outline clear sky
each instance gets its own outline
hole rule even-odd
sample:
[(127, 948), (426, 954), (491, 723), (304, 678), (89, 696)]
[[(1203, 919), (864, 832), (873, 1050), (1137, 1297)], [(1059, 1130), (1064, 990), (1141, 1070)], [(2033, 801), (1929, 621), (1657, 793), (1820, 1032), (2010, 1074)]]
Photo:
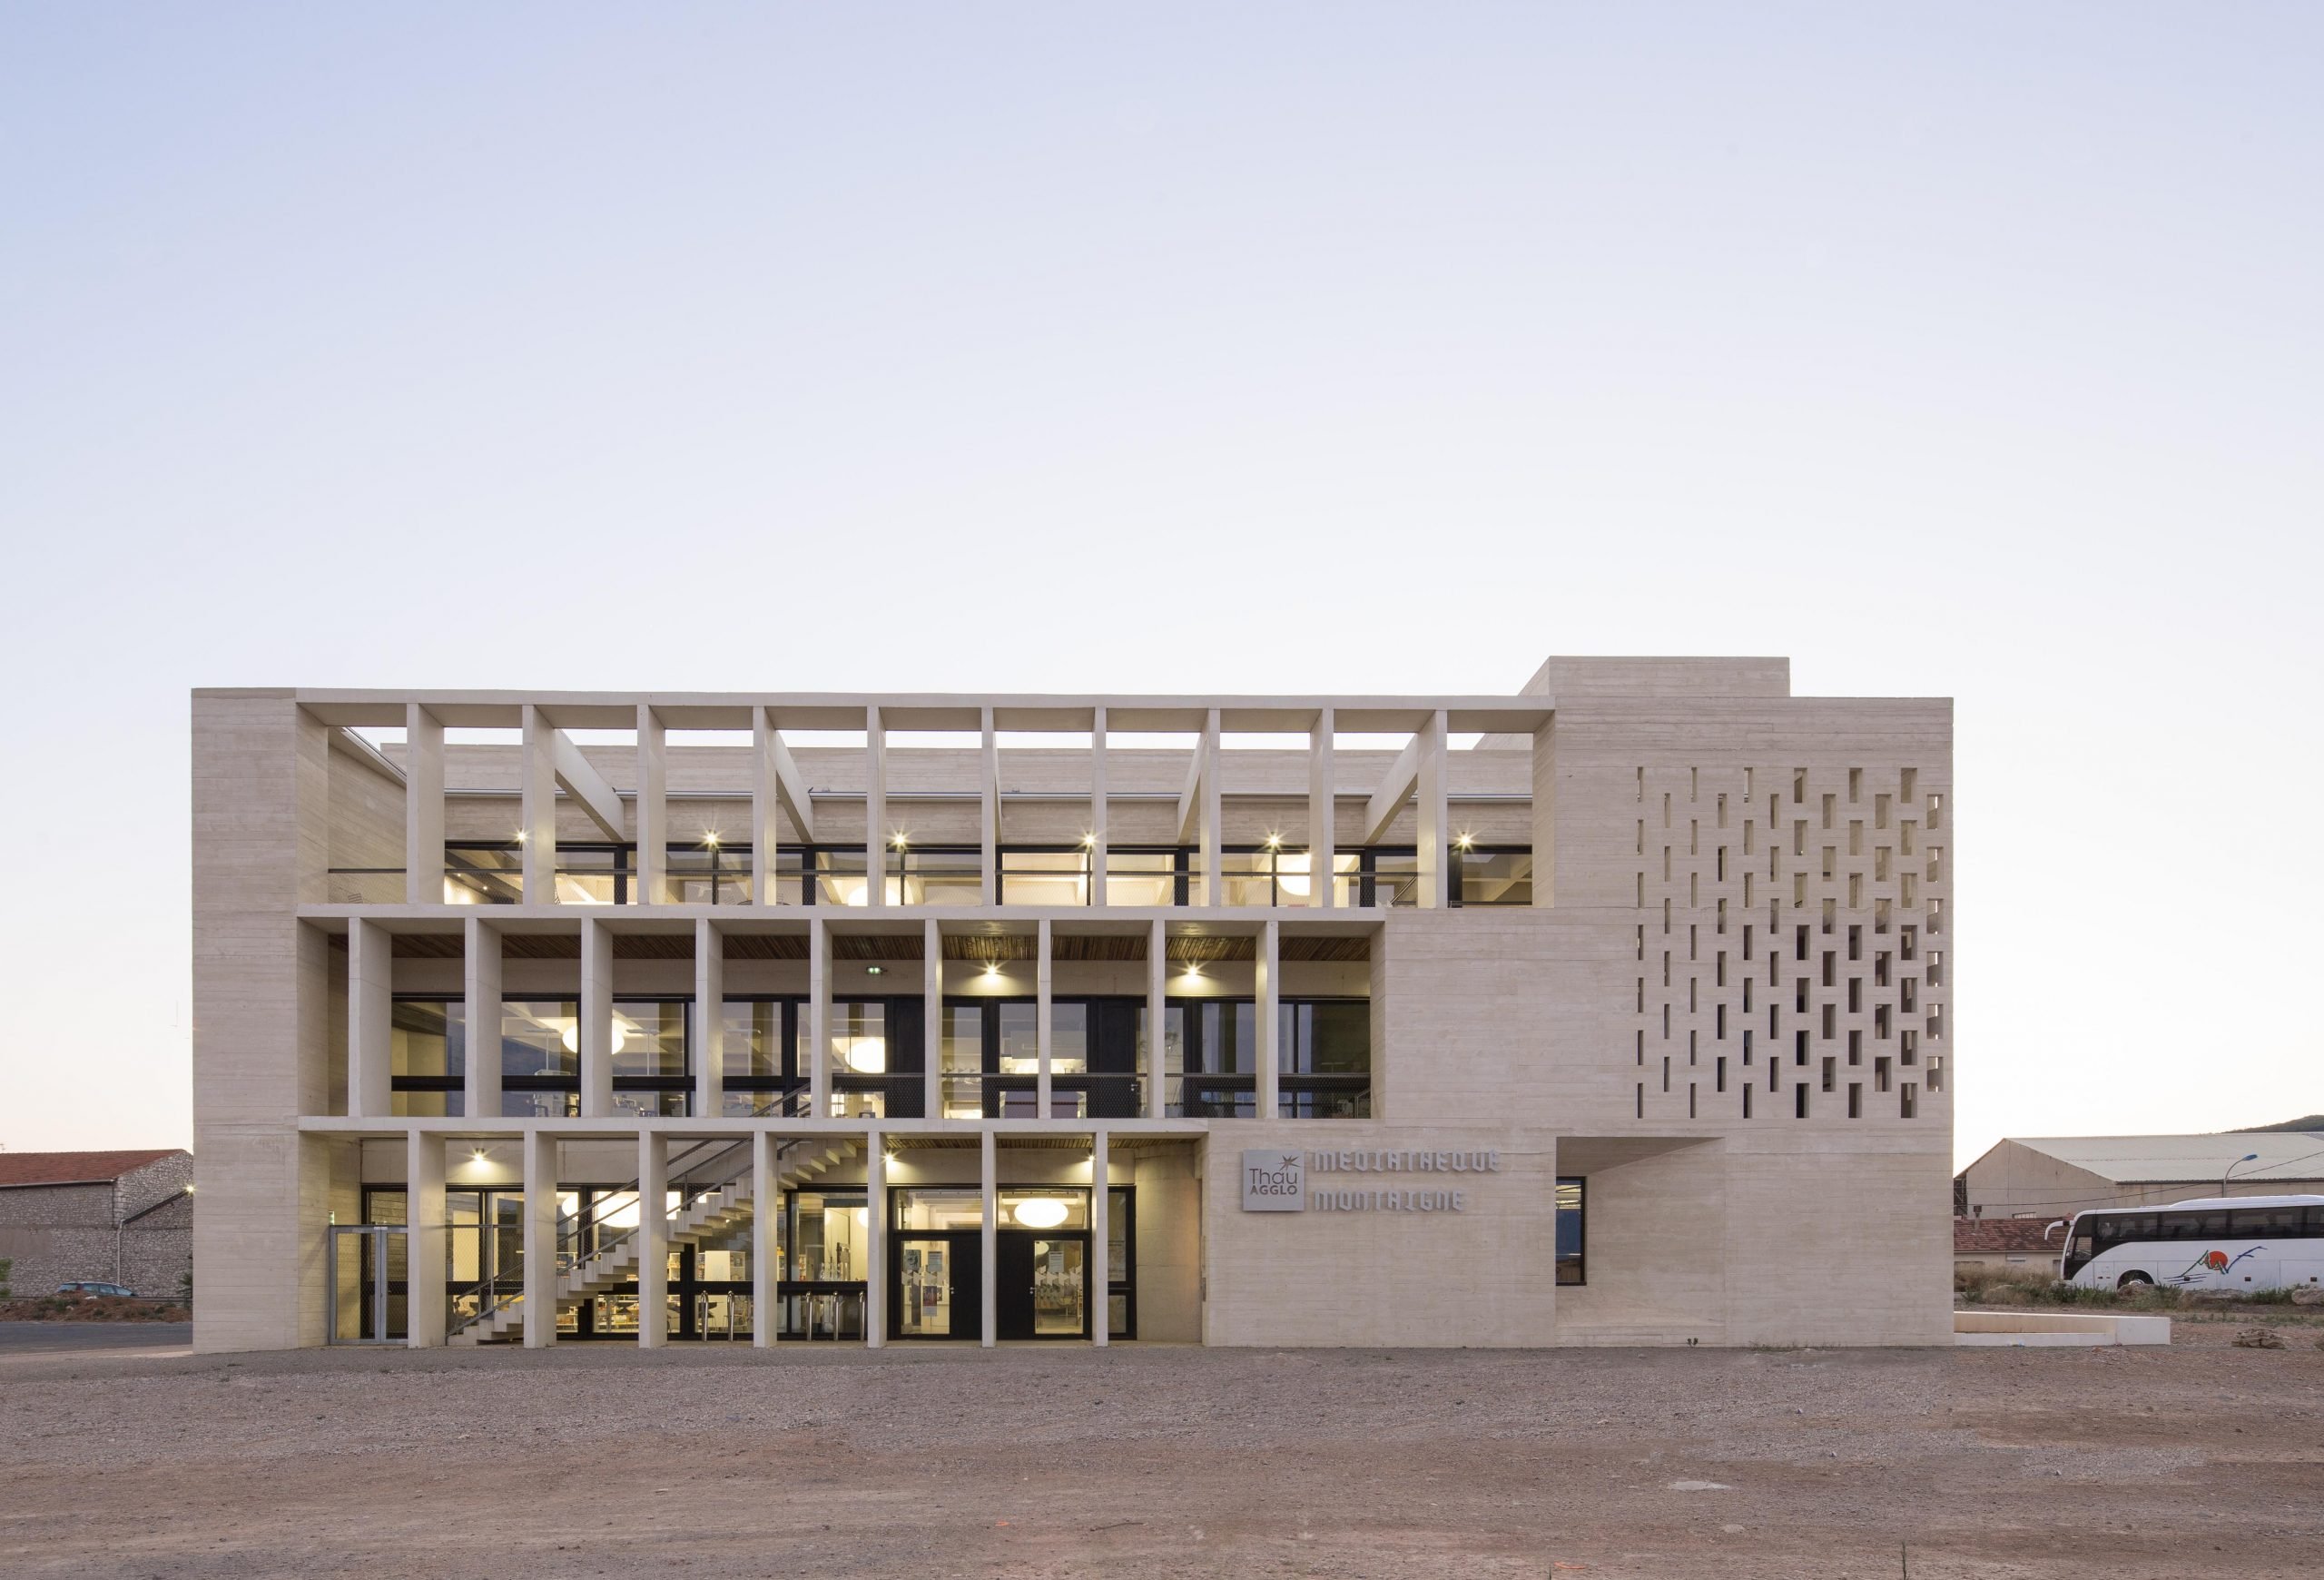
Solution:
[(17, 904), (0, 906), (0, 1142), (15, 1150), (188, 1140), (187, 690), (198, 685), (1512, 690), (1550, 653), (1787, 653), (1801, 693), (1956, 696), (1959, 1137), (2223, 1128), (2324, 1110), (2311, 921), (2319, 899), (2319, 521), (2324, 467), (2324, 9), (2312, 5), (33, 5), (0, 6), (0, 532), (6, 545), (0, 803)]

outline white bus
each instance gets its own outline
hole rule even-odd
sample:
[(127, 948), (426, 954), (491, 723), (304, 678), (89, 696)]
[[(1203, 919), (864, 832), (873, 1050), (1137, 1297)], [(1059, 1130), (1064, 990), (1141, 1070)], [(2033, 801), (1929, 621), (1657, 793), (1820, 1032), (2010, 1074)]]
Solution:
[(2072, 1219), (2060, 1267), (2063, 1280), (2083, 1288), (2127, 1289), (2140, 1285), (2252, 1293), (2324, 1282), (2324, 1195), (2282, 1195), (2190, 1200), (2170, 1205), (2084, 1211)]

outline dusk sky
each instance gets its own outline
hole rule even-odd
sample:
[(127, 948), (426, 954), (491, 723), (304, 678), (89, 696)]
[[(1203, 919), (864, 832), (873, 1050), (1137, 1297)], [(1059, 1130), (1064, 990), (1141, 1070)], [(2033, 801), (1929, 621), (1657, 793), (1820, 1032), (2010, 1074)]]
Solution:
[(2324, 1050), (2309, 1004), (2324, 644), (2315, 612), (2324, 459), (2324, 12), (2313, 5), (1730, 5), (616, 6), (0, 7), (0, 526), (7, 547), (0, 806), (25, 904), (1, 908), (0, 1143), (14, 1150), (189, 1142), (188, 690), (198, 686), (1511, 692), (1550, 654), (1788, 654), (1797, 693), (1956, 697), (1958, 1152), (2000, 1137), (2257, 1125), (2324, 1110)]

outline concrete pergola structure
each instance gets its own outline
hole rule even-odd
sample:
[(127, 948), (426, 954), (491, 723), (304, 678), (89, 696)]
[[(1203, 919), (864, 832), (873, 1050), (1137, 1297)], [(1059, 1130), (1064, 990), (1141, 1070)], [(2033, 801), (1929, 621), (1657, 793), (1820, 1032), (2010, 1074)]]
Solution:
[[(1307, 736), (1309, 762), (1307, 849), (1314, 870), (1328, 874), (1334, 853), (1334, 738), (1340, 734), (1408, 734), (1411, 741), (1364, 799), (1366, 838), (1376, 838), (1406, 805), (1416, 805), (1421, 906), (1447, 904), (1448, 742), (1456, 734), (1528, 738), (1544, 751), (1554, 704), (1545, 696), (1371, 697), (954, 696), (859, 695), (409, 693), (300, 691), (300, 706), (328, 725), (406, 731), (407, 903), (426, 905), (444, 861), (445, 729), (466, 727), (522, 731), (524, 895), (527, 904), (555, 903), (556, 796), (570, 796), (611, 839), (637, 841), (641, 904), (660, 903), (665, 879), (667, 733), (673, 729), (748, 733), (752, 738), (753, 900), (774, 905), (781, 812), (812, 841), (813, 797), (783, 737), (784, 729), (862, 731), (866, 773), (866, 909), (887, 906), (886, 746), (891, 733), (977, 734), (981, 741), (982, 905), (997, 904), (1000, 837), (1000, 735), (1048, 733), (1088, 737), (1090, 844), (1096, 870), (1104, 873), (1108, 844), (1107, 745), (1114, 736), (1196, 736), (1177, 811), (1178, 832), (1200, 849), (1198, 906), (1218, 904), (1224, 738), (1237, 734)], [(635, 730), (637, 763), (634, 814), (565, 732), (576, 729)], [(1331, 907), (1332, 884), (1311, 885), (1311, 905)], [(1091, 904), (1105, 904), (1102, 883)]]

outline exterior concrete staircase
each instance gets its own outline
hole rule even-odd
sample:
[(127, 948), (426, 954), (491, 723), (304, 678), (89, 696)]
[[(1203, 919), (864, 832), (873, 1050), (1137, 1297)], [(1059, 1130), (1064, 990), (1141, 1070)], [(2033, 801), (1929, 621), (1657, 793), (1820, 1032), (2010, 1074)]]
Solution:
[[(753, 1177), (745, 1143), (742, 1168), (713, 1189), (706, 1190), (667, 1220), (667, 1248), (673, 1251), (724, 1235), (751, 1220), (755, 1210)], [(556, 1285), (556, 1308), (560, 1312), (636, 1278), (640, 1235), (635, 1230), (624, 1232), (616, 1241), (601, 1239), (598, 1249), (566, 1265), (562, 1247), (576, 1232), (570, 1220), (560, 1224), (560, 1271)], [(777, 1150), (775, 1174), (778, 1191), (805, 1184), (853, 1153), (849, 1143), (803, 1140), (784, 1144)], [(511, 1294), (463, 1326), (446, 1339), (450, 1347), (468, 1347), (522, 1337), (525, 1322), (524, 1300)]]

